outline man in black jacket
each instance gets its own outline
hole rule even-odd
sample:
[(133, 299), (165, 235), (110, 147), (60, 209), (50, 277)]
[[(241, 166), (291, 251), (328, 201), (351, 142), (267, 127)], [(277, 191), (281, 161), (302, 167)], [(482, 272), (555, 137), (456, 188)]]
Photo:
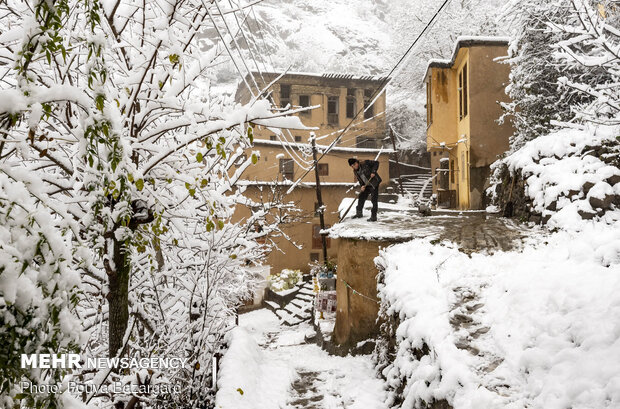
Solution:
[(348, 162), (361, 186), (361, 193), (360, 193), (356, 210), (356, 215), (352, 218), (361, 218), (364, 204), (370, 194), (371, 196), (372, 208), (371, 217), (367, 220), (373, 222), (377, 220), (378, 200), (379, 186), (382, 180), (377, 173), (379, 165), (379, 161), (367, 160), (360, 162), (354, 158), (349, 158)]

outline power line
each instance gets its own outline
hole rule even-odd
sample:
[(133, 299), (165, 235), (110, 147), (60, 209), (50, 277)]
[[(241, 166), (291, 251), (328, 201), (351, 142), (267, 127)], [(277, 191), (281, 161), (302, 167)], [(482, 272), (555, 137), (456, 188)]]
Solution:
[[(383, 93), (391, 80), (390, 76), (393, 74), (401, 63), (406, 60), (409, 54), (421, 38), (425, 35), (427, 31), (434, 23), (439, 14), (441, 13), (450, 0), (445, 0), (412, 43), (407, 50), (390, 71), (381, 81), (381, 82), (374, 92), (370, 97), (371, 101), (369, 105), (363, 109), (358, 110), (356, 114), (338, 136), (328, 147), (317, 160), (317, 163), (334, 147), (351, 126), (360, 113), (365, 112), (374, 104), (379, 95)], [(289, 195), (296, 186), (312, 169), (312, 168), (307, 171), (298, 179), (293, 184), (286, 193)]]

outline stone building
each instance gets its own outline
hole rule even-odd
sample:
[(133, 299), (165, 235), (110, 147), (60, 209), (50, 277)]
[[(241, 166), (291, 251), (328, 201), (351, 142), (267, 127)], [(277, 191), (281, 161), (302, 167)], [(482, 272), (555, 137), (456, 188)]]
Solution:
[(471, 37), (462, 37), (457, 40), (452, 57), (448, 60), (430, 60), (424, 79), (427, 90), (427, 149), (431, 154), (431, 166), (434, 174), (433, 193), (437, 194), (439, 206), (462, 209), (482, 209), (486, 208), (485, 191), (489, 185), (490, 165), (509, 148), (509, 136), (514, 132), (509, 120), (499, 125), (498, 120), (503, 112), (499, 102), (509, 102), (505, 89), (509, 79), (510, 65), (501, 63), (497, 59), (507, 55), (508, 40), (503, 38)]
[[(304, 174), (305, 170), (294, 156), (312, 151), (308, 139), (311, 131), (283, 131), (282, 136), (264, 127), (256, 126), (254, 132), (254, 147), (245, 154), (250, 156), (253, 150), (260, 153), (259, 162), (245, 171), (239, 184), (246, 186), (245, 195), (257, 202), (272, 200), (274, 196), (286, 203), (293, 202), (301, 211), (281, 226), (287, 237), (271, 237), (278, 248), (271, 253), (266, 261), (274, 274), (286, 268), (308, 271), (308, 263), (321, 260), (322, 248), (318, 214), (314, 171), (308, 173), (290, 194), (285, 194), (291, 185)], [(298, 114), (304, 126), (319, 128), (315, 132), (318, 138), (317, 149), (322, 152), (334, 140), (353, 118), (370, 100), (366, 97), (373, 94), (381, 83), (381, 78), (344, 75), (286, 74), (276, 81), (280, 74), (274, 73), (253, 74), (259, 86), (276, 106), (292, 108), (318, 106), (311, 111)], [(353, 188), (358, 185), (346, 160), (352, 156), (362, 160), (379, 158), (380, 164), (379, 173), (387, 184), (389, 180), (389, 149), (380, 150), (385, 133), (385, 93), (376, 102), (369, 114), (361, 113), (339, 143), (321, 160), (318, 167), (322, 190), (322, 197), (325, 207), (325, 222), (328, 227), (339, 221), (338, 207), (344, 197), (354, 197)], [(246, 105), (253, 98), (244, 82), (239, 85), (235, 100)], [(328, 258), (337, 263), (336, 242), (328, 239)], [(252, 209), (240, 206), (236, 212), (236, 217), (246, 217)]]

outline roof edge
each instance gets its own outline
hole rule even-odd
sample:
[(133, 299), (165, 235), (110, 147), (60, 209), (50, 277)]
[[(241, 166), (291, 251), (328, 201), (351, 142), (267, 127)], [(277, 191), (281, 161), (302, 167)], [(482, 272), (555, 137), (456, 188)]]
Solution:
[(452, 68), (455, 62), (461, 48), (466, 48), (478, 46), (509, 46), (510, 37), (499, 37), (477, 36), (459, 36), (457, 39), (450, 59), (433, 59), (429, 60), (422, 82), (426, 82), (429, 72), (431, 68)]

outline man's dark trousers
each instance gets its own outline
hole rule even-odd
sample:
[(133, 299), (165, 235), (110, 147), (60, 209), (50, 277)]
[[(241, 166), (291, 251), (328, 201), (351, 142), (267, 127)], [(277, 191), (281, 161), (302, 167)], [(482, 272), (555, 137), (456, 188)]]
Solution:
[(371, 217), (376, 219), (378, 207), (378, 189), (373, 187), (372, 185), (368, 185), (359, 195), (358, 202), (356, 210), (357, 215), (362, 215), (363, 206), (369, 195), (371, 195), (372, 208)]

